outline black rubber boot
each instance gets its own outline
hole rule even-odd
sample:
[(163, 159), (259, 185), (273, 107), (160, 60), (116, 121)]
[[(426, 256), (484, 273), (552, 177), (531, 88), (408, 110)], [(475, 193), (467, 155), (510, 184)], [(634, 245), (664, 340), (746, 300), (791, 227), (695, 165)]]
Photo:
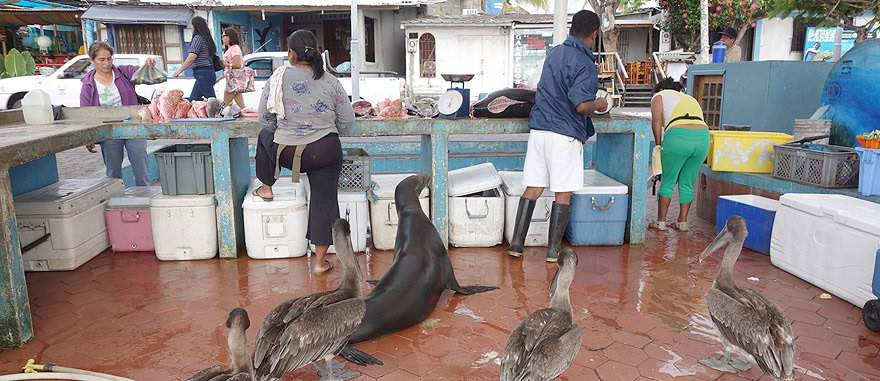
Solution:
[(524, 250), (524, 243), (529, 227), (534, 209), (536, 204), (536, 200), (532, 200), (522, 197), (521, 196), (519, 203), (515, 220), (514, 221), (514, 229), (509, 246), (508, 254), (515, 257), (521, 257)]
[(561, 248), (561, 242), (569, 221), (571, 208), (571, 205), (567, 204), (558, 204), (554, 202), (552, 207), (549, 225), (548, 240), (548, 249), (546, 261), (551, 262), (557, 262)]

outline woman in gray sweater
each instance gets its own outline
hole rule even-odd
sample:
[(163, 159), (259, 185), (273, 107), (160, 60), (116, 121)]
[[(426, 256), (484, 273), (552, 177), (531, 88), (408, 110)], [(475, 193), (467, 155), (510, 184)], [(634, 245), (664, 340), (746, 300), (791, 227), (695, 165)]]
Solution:
[(310, 187), (309, 218), (306, 238), (316, 246), (315, 259), (311, 265), (313, 274), (327, 273), (333, 266), (323, 258), (332, 242), (331, 224), (339, 215), (337, 191), (338, 181), (342, 166), (342, 150), (338, 134), (339, 129), (349, 127), (354, 123), (355, 117), (350, 101), (345, 90), (335, 77), (325, 74), (315, 35), (307, 30), (298, 30), (288, 38), (288, 54), (290, 66), (277, 69), (264, 87), (258, 111), (262, 129), (259, 135), (256, 153), (256, 175), (263, 185), (254, 191), (253, 195), (270, 202), (273, 196), (271, 187), (278, 178), (280, 167), (289, 168), (293, 173), (293, 181), (298, 182), (300, 172), (307, 173)]

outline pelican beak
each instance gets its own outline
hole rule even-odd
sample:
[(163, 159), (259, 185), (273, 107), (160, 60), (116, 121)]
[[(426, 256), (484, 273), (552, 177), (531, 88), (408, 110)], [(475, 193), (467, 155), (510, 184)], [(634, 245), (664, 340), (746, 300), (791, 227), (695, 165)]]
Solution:
[(701, 253), (699, 258), (700, 262), (714, 252), (724, 247), (730, 243), (733, 237), (733, 235), (728, 229), (726, 225), (718, 234), (704, 251)]
[(559, 269), (557, 269), (557, 271), (552, 280), (549, 287), (548, 291), (550, 295), (551, 296), (552, 296), (556, 288), (558, 276), (559, 276)]

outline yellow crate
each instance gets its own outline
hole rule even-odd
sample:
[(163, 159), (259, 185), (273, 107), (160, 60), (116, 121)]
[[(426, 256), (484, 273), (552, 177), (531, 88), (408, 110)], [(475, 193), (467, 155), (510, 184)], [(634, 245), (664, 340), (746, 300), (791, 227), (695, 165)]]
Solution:
[(792, 135), (781, 133), (742, 131), (710, 131), (710, 148), (707, 163), (714, 171), (754, 173), (771, 173), (773, 169), (773, 145), (792, 141)]

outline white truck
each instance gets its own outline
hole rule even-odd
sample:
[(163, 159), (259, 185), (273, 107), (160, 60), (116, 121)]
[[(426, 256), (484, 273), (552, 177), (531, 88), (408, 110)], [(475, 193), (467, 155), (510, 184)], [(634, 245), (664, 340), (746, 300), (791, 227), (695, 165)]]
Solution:
[[(92, 69), (87, 55), (81, 55), (73, 58), (48, 76), (30, 76), (9, 78), (0, 80), (0, 110), (19, 108), (21, 100), (28, 91), (40, 88), (49, 95), (53, 105), (63, 105), (69, 107), (78, 107), (80, 92), (82, 84), (81, 79)], [(286, 52), (266, 52), (251, 54), (243, 57), (243, 64), (255, 70), (255, 91), (244, 94), (245, 106), (257, 108), (263, 87), (276, 67), (289, 66)], [(404, 79), (396, 76), (394, 72), (367, 72), (362, 75), (360, 81), (360, 97), (374, 103), (386, 98), (392, 99), (399, 98)], [(155, 91), (162, 88), (183, 90), (185, 96), (189, 96), (194, 82), (194, 78), (173, 78), (169, 75), (168, 82), (155, 85), (136, 85), (136, 93), (150, 99)], [(160, 67), (164, 67), (162, 57), (140, 54), (114, 54), (114, 65), (131, 65), (140, 66), (149, 58), (154, 58)], [(325, 69), (330, 74), (336, 76), (349, 94), (351, 93), (351, 78), (343, 73), (336, 73), (325, 58)], [(222, 100), (226, 80), (222, 80), (214, 86), (217, 98)]]

